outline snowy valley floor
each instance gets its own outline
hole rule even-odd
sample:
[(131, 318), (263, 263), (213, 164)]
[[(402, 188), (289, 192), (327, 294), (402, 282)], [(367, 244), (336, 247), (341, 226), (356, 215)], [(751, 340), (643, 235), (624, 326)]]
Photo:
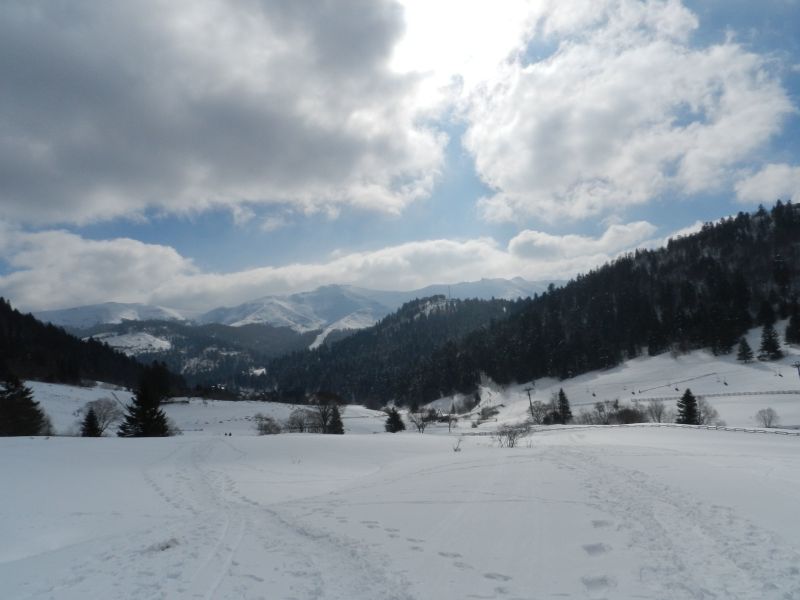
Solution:
[(165, 439), (0, 438), (0, 579), (3, 599), (60, 599), (387, 599), (684, 598), (779, 599), (800, 598), (800, 437), (680, 429), (612, 428), (538, 432), (511, 450), (492, 447), (490, 437), (465, 437), (460, 452), (453, 452), (455, 437), (417, 433), (331, 436), (292, 434), (262, 437), (200, 433)]

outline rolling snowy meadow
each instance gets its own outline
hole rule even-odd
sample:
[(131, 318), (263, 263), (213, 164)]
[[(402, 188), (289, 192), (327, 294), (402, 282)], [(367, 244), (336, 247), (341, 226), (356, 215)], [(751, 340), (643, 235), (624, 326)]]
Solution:
[[(53, 437), (0, 439), (0, 530), (0, 578), (5, 599), (158, 598), (247, 599), (600, 598), (800, 598), (800, 521), (795, 517), (800, 490), (800, 438), (793, 429), (757, 432), (752, 416), (760, 406), (775, 406), (786, 428), (800, 423), (799, 396), (780, 392), (799, 388), (790, 355), (781, 363), (745, 365), (699, 352), (675, 359), (666, 356), (630, 361), (615, 369), (570, 380), (536, 382), (534, 394), (545, 397), (562, 386), (573, 399), (575, 410), (597, 397), (616, 397), (651, 386), (653, 397), (673, 395), (676, 382), (688, 379), (701, 394), (732, 394), (710, 397), (729, 426), (750, 431), (644, 426), (538, 428), (511, 448), (499, 448), (491, 431), (524, 417), (528, 401), (523, 387), (481, 390), (486, 402), (499, 410), (496, 418), (473, 428), (469, 417), (461, 420), (451, 432), (441, 423), (419, 432), (384, 433), (382, 413), (348, 405), (344, 412), (345, 436), (307, 434), (255, 435), (254, 416), (257, 412), (285, 420), (293, 407), (280, 404), (191, 400), (164, 406), (171, 419), (185, 432), (179, 437), (142, 439)], [(91, 399), (113, 395), (127, 403), (128, 393), (101, 388), (74, 388), (31, 382), (34, 392), (61, 434), (75, 429), (75, 410)]]
[(453, 438), (443, 435), (398, 434), (329, 436), (302, 434), (257, 437), (192, 434), (166, 439), (67, 438), (1, 439), (5, 485), (0, 492), (4, 542), (0, 554), (0, 577), (6, 598), (207, 598), (643, 598), (800, 598), (800, 527), (795, 513), (800, 490), (800, 438), (690, 429), (608, 428), (538, 432), (519, 448), (497, 448), (488, 437), (466, 437), (456, 453)]

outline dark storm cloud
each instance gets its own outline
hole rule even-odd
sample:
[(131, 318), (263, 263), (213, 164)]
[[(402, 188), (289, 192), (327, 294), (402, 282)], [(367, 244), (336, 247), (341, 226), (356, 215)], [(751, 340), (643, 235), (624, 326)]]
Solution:
[[(201, 210), (209, 206), (257, 202), (282, 202), (312, 209), (351, 204), (382, 210), (398, 210), (426, 189), (441, 160), (442, 140), (418, 126), (413, 99), (415, 80), (389, 72), (388, 59), (403, 27), (401, 8), (389, 2), (342, 0), (335, 2), (257, 2), (219, 3), (209, 0), (190, 2), (41, 2), (24, 0), (4, 3), (0, 11), (0, 136), (0, 218), (27, 222), (86, 221), (142, 212), (148, 208), (169, 211)], [(417, 184), (399, 191), (398, 181)]]

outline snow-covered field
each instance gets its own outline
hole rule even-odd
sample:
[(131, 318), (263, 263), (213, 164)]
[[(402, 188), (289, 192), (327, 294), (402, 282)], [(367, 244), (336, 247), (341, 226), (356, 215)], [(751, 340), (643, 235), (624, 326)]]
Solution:
[[(499, 409), (498, 422), (520, 422), (527, 417), (529, 404), (526, 388), (531, 388), (531, 399), (549, 403), (552, 395), (562, 387), (569, 398), (573, 414), (577, 415), (582, 409), (590, 409), (597, 401), (618, 400), (624, 404), (638, 402), (645, 406), (652, 398), (662, 398), (666, 407), (673, 408), (687, 387), (696, 395), (703, 396), (718, 412), (721, 420), (731, 427), (755, 427), (759, 425), (755, 417), (757, 410), (770, 407), (778, 413), (781, 427), (800, 428), (800, 374), (795, 364), (800, 361), (800, 349), (784, 345), (785, 358), (770, 362), (753, 361), (747, 365), (737, 361), (734, 355), (717, 356), (703, 350), (673, 357), (669, 353), (626, 361), (619, 366), (605, 371), (596, 371), (566, 380), (544, 379), (535, 382), (500, 388), (489, 383), (481, 389), (482, 405), (492, 405)], [(760, 329), (753, 329), (747, 337), (752, 348), (758, 349)], [(443, 409), (461, 398), (446, 398), (433, 403)], [(482, 424), (480, 429), (490, 429), (497, 426), (495, 421)], [(778, 323), (778, 329), (783, 330), (786, 324)]]
[[(514, 448), (498, 448), (486, 430), (525, 419), (528, 402), (526, 384), (502, 389), (487, 384), (482, 401), (499, 409), (496, 419), (474, 428), (463, 418), (449, 436), (446, 424), (429, 427), (425, 433), (384, 434), (382, 413), (348, 405), (342, 416), (348, 436), (291, 434), (257, 437), (252, 418), (257, 412), (284, 420), (294, 407), (280, 404), (191, 400), (164, 406), (184, 435), (165, 439), (0, 438), (0, 598), (25, 599), (430, 599), (638, 598), (649, 599), (800, 599), (800, 436), (650, 427), (552, 428), (529, 435)], [(757, 409), (772, 405), (784, 426), (800, 425), (800, 380), (793, 365), (797, 352), (780, 362), (742, 365), (731, 358), (699, 352), (673, 359), (670, 355), (630, 361), (614, 369), (569, 380), (535, 382), (533, 397), (544, 401), (563, 386), (576, 410), (599, 400), (678, 396), (686, 386), (707, 397), (730, 426), (753, 426)], [(30, 382), (35, 394), (61, 434), (76, 428), (75, 411), (89, 400), (114, 395), (124, 404), (130, 393), (101, 387), (78, 388)]]
[(489, 437), (465, 437), (460, 452), (453, 452), (454, 437), (427, 434), (230, 436), (206, 433), (163, 439), (1, 438), (0, 537), (0, 578), (3, 598), (249, 599), (610, 598), (800, 598), (800, 522), (796, 515), (800, 488), (800, 437), (678, 429), (611, 429), (537, 433), (519, 448), (494, 448)]

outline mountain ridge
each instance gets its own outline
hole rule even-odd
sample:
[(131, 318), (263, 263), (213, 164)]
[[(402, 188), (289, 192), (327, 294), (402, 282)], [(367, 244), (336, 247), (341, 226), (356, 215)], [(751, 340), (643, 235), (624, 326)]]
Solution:
[(237, 327), (253, 324), (266, 324), (278, 327), (288, 327), (301, 334), (314, 331), (337, 330), (336, 324), (358, 324), (362, 328), (373, 324), (410, 301), (436, 295), (443, 295), (458, 299), (501, 299), (510, 300), (527, 297), (544, 292), (550, 284), (561, 283), (548, 281), (530, 281), (518, 277), (511, 279), (495, 278), (449, 284), (435, 284), (414, 290), (402, 291), (379, 290), (348, 285), (330, 284), (308, 291), (285, 295), (267, 295), (233, 306), (221, 306), (198, 314), (157, 305), (112, 302), (36, 312), (32, 313), (40, 320), (72, 330), (81, 331), (100, 325), (115, 325), (127, 321), (181, 321), (191, 324), (221, 324)]

